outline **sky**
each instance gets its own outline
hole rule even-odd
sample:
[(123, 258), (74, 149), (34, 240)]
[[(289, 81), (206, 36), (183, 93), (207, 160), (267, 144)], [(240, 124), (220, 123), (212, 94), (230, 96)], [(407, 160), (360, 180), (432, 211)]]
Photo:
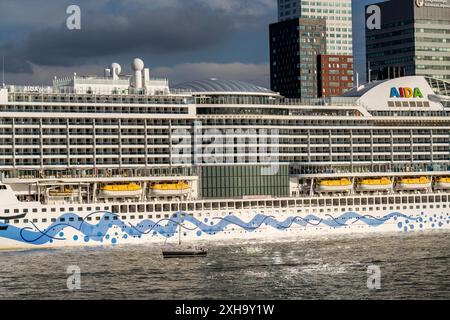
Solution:
[[(10, 84), (35, 85), (50, 85), (54, 76), (67, 76), (74, 73), (86, 75), (100, 75), (113, 61), (122, 65), (122, 74), (131, 74), (131, 61), (136, 57), (142, 58), (150, 71), (151, 77), (168, 78), (172, 84), (207, 78), (233, 79), (251, 82), (266, 87), (270, 87), (268, 26), (277, 20), (277, 0), (46, 0), (0, 0), (0, 56), (4, 56), (5, 66), (5, 83)], [(364, 6), (377, 0), (353, 0), (354, 55), (361, 82), (365, 81)], [(69, 30), (65, 24), (69, 16), (66, 12), (68, 5), (77, 4), (81, 10), (81, 30)]]

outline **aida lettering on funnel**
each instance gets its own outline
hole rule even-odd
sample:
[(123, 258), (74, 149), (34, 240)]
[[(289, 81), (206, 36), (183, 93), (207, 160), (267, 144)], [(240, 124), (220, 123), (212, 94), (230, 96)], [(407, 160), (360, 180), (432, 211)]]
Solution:
[(419, 88), (415, 88), (413, 89), (409, 87), (401, 87), (397, 88), (392, 86), (390, 94), (390, 98), (423, 98), (423, 94)]

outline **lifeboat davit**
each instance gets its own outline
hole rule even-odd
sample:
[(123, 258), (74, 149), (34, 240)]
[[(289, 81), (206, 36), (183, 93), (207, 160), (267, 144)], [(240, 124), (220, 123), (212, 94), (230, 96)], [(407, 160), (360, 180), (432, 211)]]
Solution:
[(317, 191), (320, 192), (345, 192), (352, 191), (353, 189), (353, 185), (349, 178), (343, 178), (341, 179), (325, 180), (321, 180), (318, 185), (317, 187)]
[(116, 198), (127, 197), (139, 197), (142, 193), (142, 187), (135, 183), (130, 183), (128, 184), (117, 184), (107, 185), (100, 188), (100, 191), (99, 196), (102, 197)]
[(181, 195), (185, 195), (189, 193), (190, 191), (190, 185), (185, 182), (183, 182), (179, 181), (181, 182), (171, 183), (158, 183), (154, 184), (150, 187), (151, 193), (152, 195), (157, 196), (166, 196)]
[(402, 190), (426, 190), (431, 188), (431, 181), (432, 180), (427, 177), (420, 177), (416, 178), (401, 178), (398, 183), (397, 185), (397, 189)]
[(369, 178), (360, 180), (359, 184), (358, 185), (358, 190), (361, 191), (379, 191), (392, 189), (393, 185), (393, 182), (388, 178), (383, 177), (385, 178)]
[(438, 190), (446, 190), (450, 189), (450, 177), (439, 177), (441, 178), (437, 178), (436, 181), (434, 188)]

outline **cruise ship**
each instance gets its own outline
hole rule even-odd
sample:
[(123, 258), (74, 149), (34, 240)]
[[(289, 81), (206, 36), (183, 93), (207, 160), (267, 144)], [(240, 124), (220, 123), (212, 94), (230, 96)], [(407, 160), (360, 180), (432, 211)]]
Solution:
[(413, 76), (374, 82), (356, 87), (339, 97), (307, 100), (291, 100), (265, 88), (241, 81), (213, 79), (188, 82), (171, 87), (168, 80), (152, 78), (142, 59), (132, 61), (133, 75), (122, 75), (121, 65), (114, 63), (100, 76), (72, 76), (54, 79), (50, 87), (2, 85), (0, 92), (0, 249), (162, 243), (180, 238), (183, 242), (257, 239), (266, 240), (380, 232), (419, 232), (423, 230), (442, 230), (450, 228), (450, 83), (429, 77)]

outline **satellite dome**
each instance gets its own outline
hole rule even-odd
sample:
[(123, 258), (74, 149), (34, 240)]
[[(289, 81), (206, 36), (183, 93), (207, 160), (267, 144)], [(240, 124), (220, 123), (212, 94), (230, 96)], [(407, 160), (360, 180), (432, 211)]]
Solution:
[(144, 69), (144, 64), (143, 60), (139, 59), (140, 58), (135, 58), (133, 61), (132, 65), (132, 69), (135, 71), (140, 71)]
[(111, 69), (113, 73), (115, 70), (117, 76), (118, 75), (121, 73), (121, 66), (117, 63), (112, 63), (111, 65)]

